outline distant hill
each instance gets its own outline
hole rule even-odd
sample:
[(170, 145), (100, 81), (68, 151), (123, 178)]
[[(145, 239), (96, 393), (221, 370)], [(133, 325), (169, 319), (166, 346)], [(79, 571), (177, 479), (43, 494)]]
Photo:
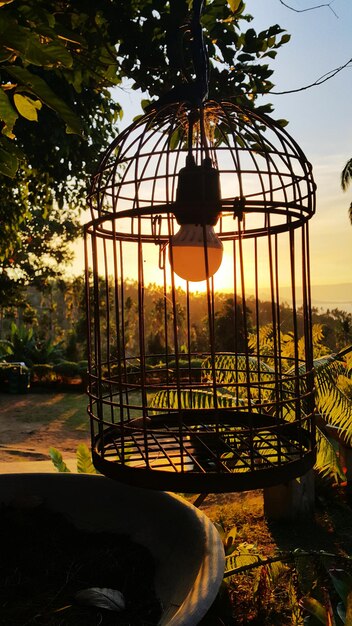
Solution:
[[(352, 313), (352, 283), (340, 283), (342, 284), (324, 285), (312, 285), (311, 289), (312, 293), (312, 305), (324, 310), (337, 308)], [(289, 287), (282, 287), (280, 290), (281, 300), (284, 301), (287, 297), (287, 301), (291, 301), (291, 292)], [(269, 299), (270, 297), (269, 289), (264, 289), (260, 291), (259, 297), (262, 299)], [(301, 303), (298, 297), (298, 303), (301, 304)]]
[(316, 285), (312, 286), (312, 301), (314, 306), (318, 306), (326, 309), (330, 309), (338, 308), (352, 313), (352, 283), (341, 283), (343, 284), (329, 285)]

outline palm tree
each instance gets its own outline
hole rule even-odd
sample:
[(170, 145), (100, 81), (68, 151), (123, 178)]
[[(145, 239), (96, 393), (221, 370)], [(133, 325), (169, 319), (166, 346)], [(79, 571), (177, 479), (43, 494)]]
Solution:
[[(347, 162), (341, 173), (341, 186), (343, 190), (345, 192), (352, 181), (352, 158), (347, 161)], [(352, 224), (352, 204), (351, 202), (349, 209), (349, 217)]]

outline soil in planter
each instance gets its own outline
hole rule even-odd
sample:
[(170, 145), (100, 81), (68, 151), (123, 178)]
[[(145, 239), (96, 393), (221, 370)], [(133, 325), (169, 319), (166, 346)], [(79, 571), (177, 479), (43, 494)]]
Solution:
[[(4, 507), (0, 511), (0, 534), (1, 540), (0, 563), (0, 626), (146, 626), (157, 624), (161, 614), (161, 608), (154, 589), (154, 564), (152, 556), (145, 548), (132, 542), (128, 537), (111, 533), (91, 533), (77, 529), (62, 516), (41, 505), (33, 509)], [(125, 598), (126, 608), (120, 612), (80, 605), (74, 599), (76, 592), (92, 587), (119, 589)]]

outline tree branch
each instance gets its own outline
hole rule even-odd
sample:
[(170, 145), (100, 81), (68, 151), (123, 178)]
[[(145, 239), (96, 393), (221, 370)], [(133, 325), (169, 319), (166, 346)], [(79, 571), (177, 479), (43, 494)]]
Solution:
[(328, 72), (320, 77), (314, 82), (302, 87), (290, 90), (282, 91), (280, 92), (270, 91), (270, 94), (277, 95), (283, 95), (287, 94), (300, 92), (311, 88), (315, 86), (318, 86), (329, 80), (335, 76), (344, 69), (352, 64), (352, 57), (348, 61), (339, 67), (332, 70)]
[(339, 17), (336, 12), (335, 12), (331, 6), (331, 5), (334, 1), (335, 0), (331, 0), (331, 2), (321, 4), (303, 9), (298, 9), (291, 6), (282, 0), (279, 0), (280, 3), (287, 8), (295, 12), (300, 13), (322, 8), (325, 7), (329, 8), (338, 20)]

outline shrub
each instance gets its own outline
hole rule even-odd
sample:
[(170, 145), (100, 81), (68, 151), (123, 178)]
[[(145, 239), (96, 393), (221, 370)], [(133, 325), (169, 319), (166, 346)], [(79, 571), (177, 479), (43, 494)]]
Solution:
[(54, 382), (56, 379), (56, 374), (54, 370), (52, 365), (46, 364), (34, 364), (31, 369), (32, 377), (34, 382), (47, 383)]
[(54, 365), (53, 369), (56, 374), (63, 378), (75, 378), (80, 376), (80, 369), (78, 363), (69, 361), (62, 361)]
[(30, 371), (28, 367), (20, 362), (12, 363), (1, 362), (0, 365), (0, 390), (12, 393), (26, 393), (30, 387)]
[(88, 362), (87, 360), (83, 360), (78, 362), (79, 371), (80, 375), (86, 375), (88, 370)]

